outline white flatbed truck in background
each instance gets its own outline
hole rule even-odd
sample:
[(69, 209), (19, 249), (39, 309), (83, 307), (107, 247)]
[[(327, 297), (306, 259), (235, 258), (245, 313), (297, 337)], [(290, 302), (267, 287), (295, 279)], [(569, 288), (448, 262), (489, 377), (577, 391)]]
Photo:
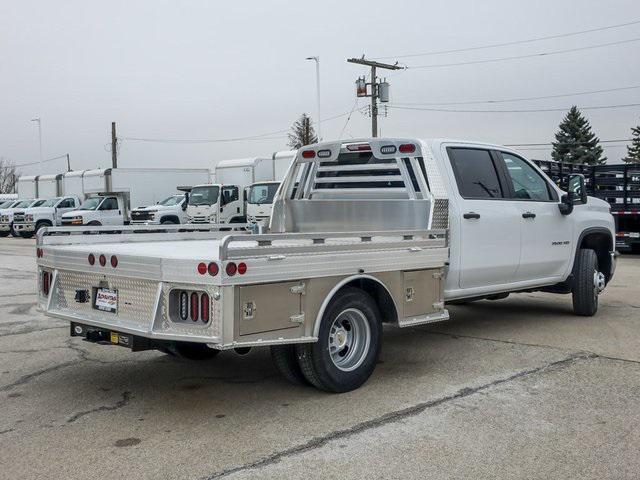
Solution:
[(125, 227), (122, 234), (84, 235), (97, 229), (44, 229), (39, 232), (37, 246), (39, 305), (48, 315), (70, 321), (72, 334), (94, 342), (119, 344), (135, 350), (155, 349), (196, 359), (211, 358), (222, 350), (270, 345), (275, 366), (291, 381), (307, 383), (330, 392), (345, 392), (361, 386), (374, 371), (382, 340), (382, 322), (404, 327), (446, 320), (449, 316), (445, 303), (504, 297), (510, 293), (536, 290), (572, 294), (574, 309), (578, 315), (595, 315), (601, 294), (615, 270), (613, 220), (606, 202), (585, 196), (584, 177), (572, 176), (569, 194), (560, 190), (538, 168), (510, 148), (466, 141), (371, 138), (354, 141), (325, 142), (300, 149), (275, 199), (269, 234), (250, 234), (246, 232), (206, 232), (136, 233)]

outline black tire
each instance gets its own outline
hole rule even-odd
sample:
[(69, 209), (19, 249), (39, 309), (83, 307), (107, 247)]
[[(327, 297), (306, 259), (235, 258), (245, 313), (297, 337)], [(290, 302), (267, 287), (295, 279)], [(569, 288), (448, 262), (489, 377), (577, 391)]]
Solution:
[(28, 232), (24, 231), (26, 232), (18, 232), (20, 237), (25, 238), (23, 239), (28, 239), (33, 237), (34, 236), (34, 232)]
[[(373, 299), (365, 292), (357, 288), (347, 287), (340, 291), (325, 310), (319, 329), (318, 342), (311, 344), (301, 344), (296, 346), (296, 354), (301, 371), (308, 382), (321, 390), (336, 393), (347, 392), (356, 389), (366, 382), (375, 368), (380, 351), (382, 336), (382, 329), (379, 311)], [(366, 331), (369, 337), (369, 342), (353, 343), (353, 348), (346, 347), (339, 351), (335, 349), (334, 354), (330, 353), (331, 341), (335, 335), (334, 326), (342, 320), (340, 328), (347, 334), (352, 331), (352, 339)], [(338, 367), (333, 358), (352, 359), (355, 363), (343, 365), (348, 369)]]
[(281, 375), (288, 381), (294, 384), (307, 385), (308, 383), (299, 365), (296, 354), (296, 349), (294, 345), (278, 345), (276, 346), (271, 346), (271, 357), (274, 364)]
[(14, 229), (13, 224), (12, 224), (10, 228), (10, 232), (11, 236), (16, 238), (20, 236), (18, 232)]
[(199, 361), (212, 359), (220, 353), (220, 350), (210, 348), (206, 344), (187, 342), (174, 342), (169, 348), (170, 352), (177, 356), (187, 359)]
[(10, 235), (10, 232), (8, 231), (0, 231), (0, 238), (2, 238), (6, 237)]
[(572, 296), (574, 313), (583, 316), (592, 316), (597, 312), (599, 291), (595, 281), (595, 277), (598, 273), (598, 263), (595, 251), (590, 249), (580, 249), (577, 254), (573, 269), (573, 277)]
[(161, 220), (161, 224), (178, 224), (180, 223), (172, 219)]

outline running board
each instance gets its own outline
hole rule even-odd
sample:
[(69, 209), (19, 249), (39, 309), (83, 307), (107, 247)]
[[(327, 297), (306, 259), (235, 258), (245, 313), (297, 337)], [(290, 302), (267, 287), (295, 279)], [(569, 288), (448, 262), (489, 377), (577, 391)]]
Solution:
[(422, 316), (405, 318), (398, 321), (398, 326), (401, 328), (414, 326), (423, 324), (434, 323), (447, 320), (449, 319), (449, 311), (445, 309), (428, 315)]

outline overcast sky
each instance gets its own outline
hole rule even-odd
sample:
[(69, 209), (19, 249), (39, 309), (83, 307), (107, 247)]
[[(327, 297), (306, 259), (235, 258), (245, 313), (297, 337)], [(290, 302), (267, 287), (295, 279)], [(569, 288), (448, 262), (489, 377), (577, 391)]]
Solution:
[[(367, 70), (344, 60), (353, 56), (387, 57), (461, 48), (561, 34), (640, 20), (640, 3), (636, 0), (440, 1), (272, 1), (268, 2), (89, 0), (43, 1), (2, 1), (0, 11), (0, 154), (17, 164), (38, 161), (38, 139), (34, 116), (42, 119), (44, 158), (69, 152), (73, 169), (107, 167), (111, 161), (108, 149), (111, 121), (117, 121), (119, 137), (162, 139), (225, 139), (286, 130), (303, 111), (317, 118), (314, 64), (304, 57), (318, 54), (321, 62), (322, 115), (326, 118), (349, 112), (355, 103), (354, 80)], [(458, 66), (402, 70), (389, 74), (392, 102), (408, 104), (441, 103), (546, 96), (640, 85), (640, 41), (626, 44), (534, 58)], [(550, 142), (563, 113), (460, 113), (390, 109), (387, 118), (381, 119), (382, 135), (477, 139), (505, 144)], [(263, 155), (287, 148), (280, 132), (259, 140), (228, 143), (183, 144), (138, 142), (124, 139), (119, 148), (120, 167), (212, 167), (221, 159)], [(458, 53), (399, 58), (410, 67), (540, 53), (640, 38), (640, 24), (533, 43)], [(640, 88), (591, 95), (496, 104), (460, 105), (441, 108), (474, 109), (529, 109), (640, 103)], [(640, 123), (640, 107), (585, 111), (597, 135), (602, 139), (628, 139), (631, 126)], [(323, 138), (369, 136), (371, 120), (356, 110), (346, 125), (347, 116), (322, 122)], [(52, 173), (64, 170), (64, 161), (59, 160), (21, 169), (22, 173)], [(609, 160), (617, 162), (627, 150), (620, 145), (605, 147)], [(521, 150), (532, 158), (549, 158), (549, 150)]]

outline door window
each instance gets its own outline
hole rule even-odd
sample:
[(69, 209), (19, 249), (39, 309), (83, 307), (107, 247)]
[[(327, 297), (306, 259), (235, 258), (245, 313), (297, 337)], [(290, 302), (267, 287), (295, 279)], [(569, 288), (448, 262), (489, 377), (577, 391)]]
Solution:
[(481, 149), (459, 148), (447, 148), (460, 194), (464, 199), (474, 199), (503, 198), (504, 196), (502, 187), (500, 183), (495, 163), (489, 151)]
[(71, 199), (68, 198), (63, 200), (59, 203), (58, 208), (71, 208), (75, 207), (75, 202)]
[(118, 203), (116, 198), (110, 197), (106, 198), (100, 207), (100, 210), (117, 210), (118, 208)]
[(227, 204), (231, 202), (236, 201), (239, 199), (239, 191), (238, 187), (234, 186), (230, 187), (223, 187), (222, 192), (224, 203), (225, 204)]
[(539, 201), (548, 201), (552, 200), (548, 185), (542, 176), (530, 165), (523, 159), (511, 154), (502, 152), (502, 156), (506, 165), (510, 180), (513, 186), (514, 198), (521, 199)]

